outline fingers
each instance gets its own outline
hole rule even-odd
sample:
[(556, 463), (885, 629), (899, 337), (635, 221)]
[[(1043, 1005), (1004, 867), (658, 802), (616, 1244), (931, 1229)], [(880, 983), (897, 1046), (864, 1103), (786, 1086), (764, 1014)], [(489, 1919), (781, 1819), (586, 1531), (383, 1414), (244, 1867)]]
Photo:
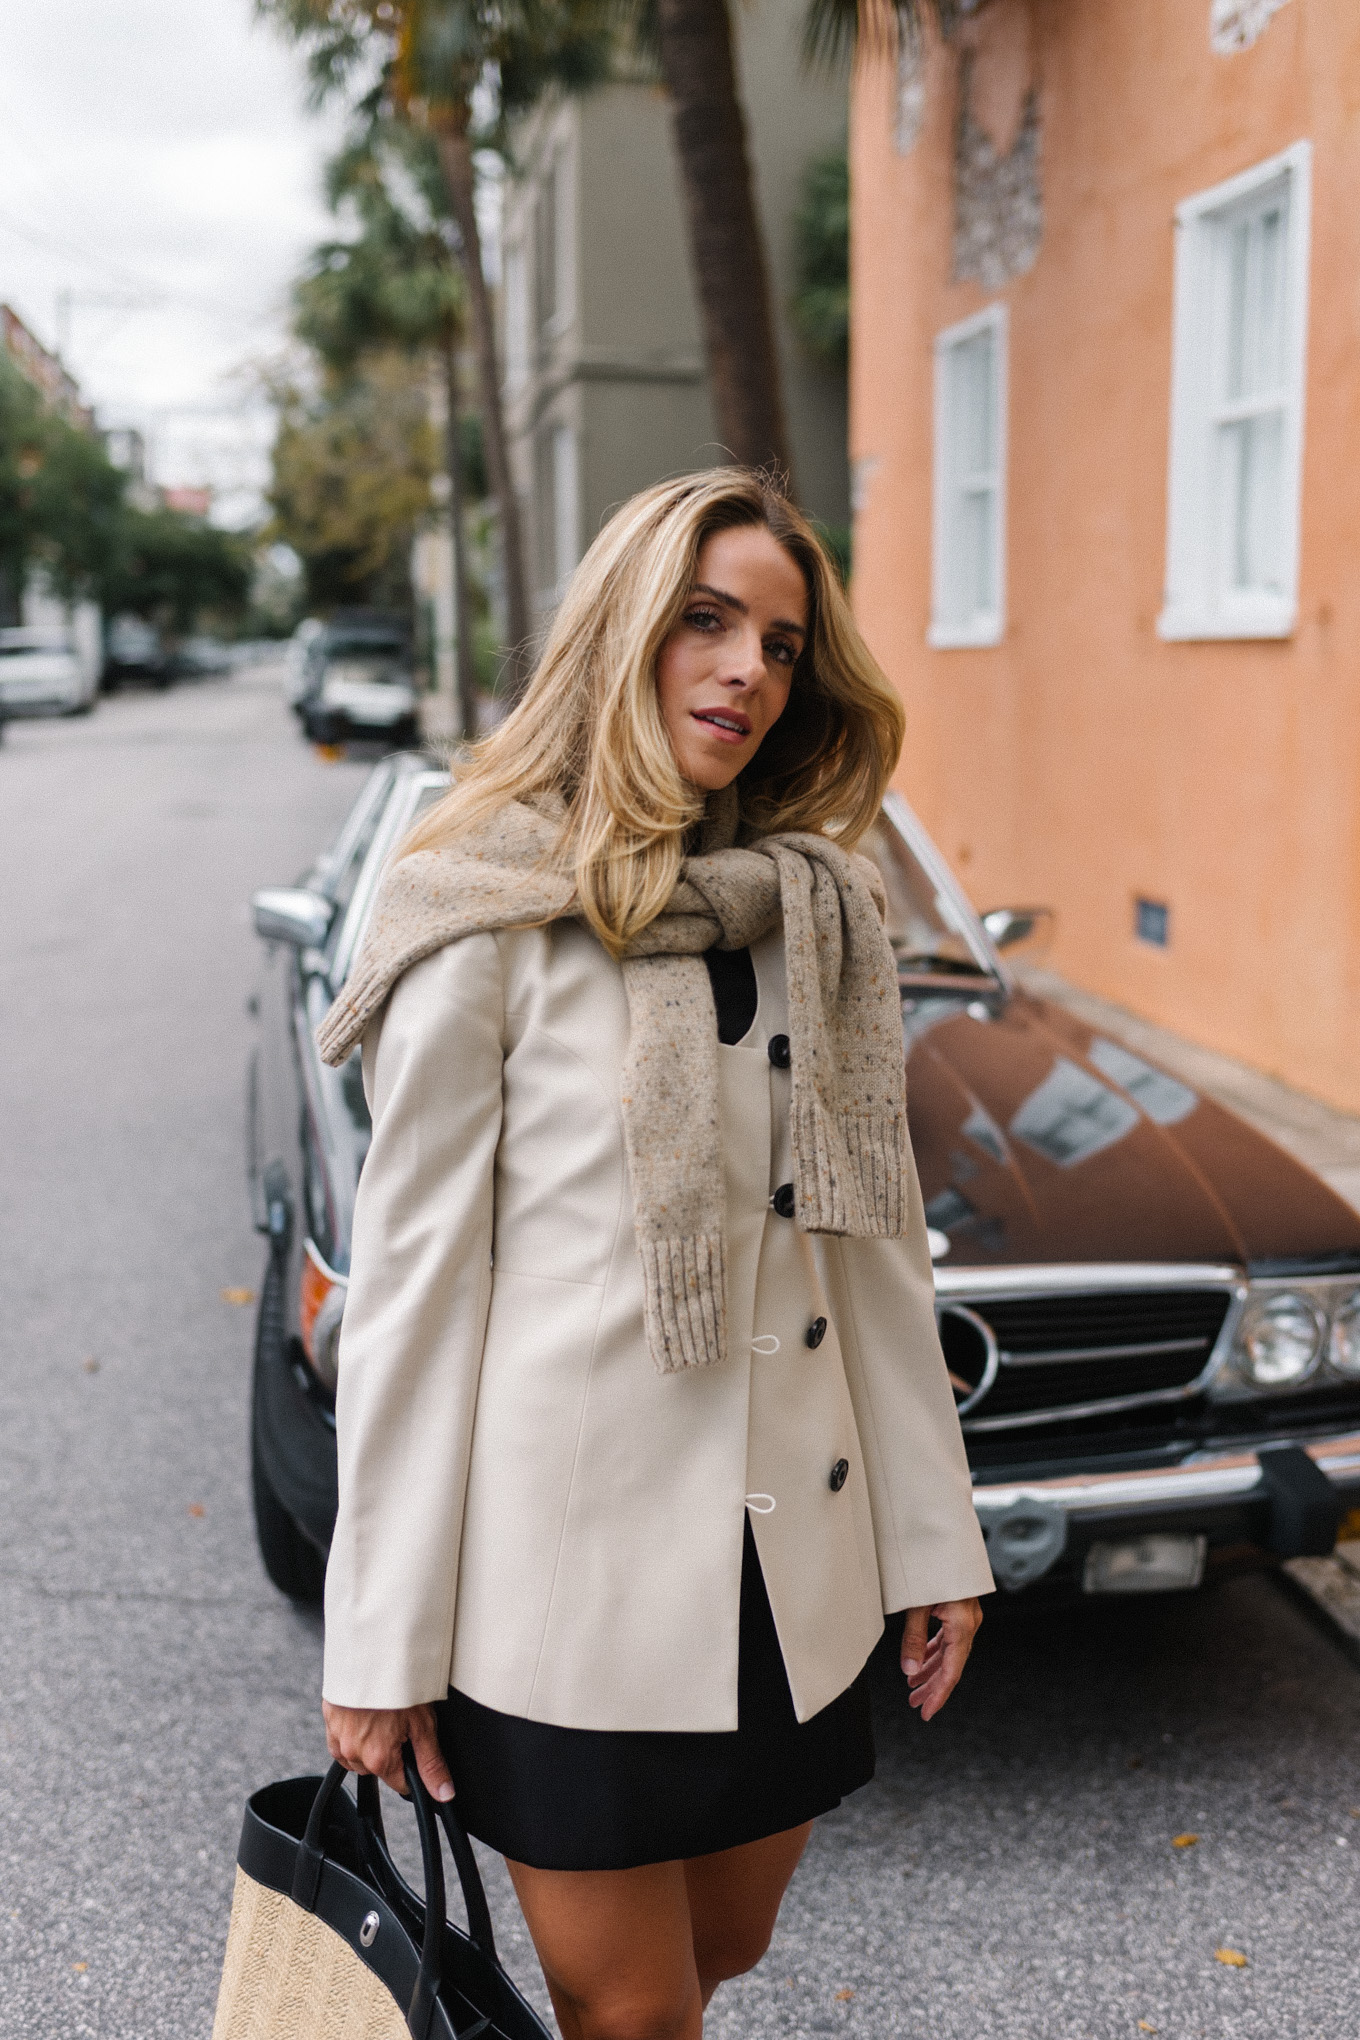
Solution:
[(455, 1789), (438, 1740), (433, 1711), (428, 1705), (411, 1710), (408, 1733), (420, 1777), (433, 1798), (441, 1802), (451, 1801), (455, 1796)]
[(910, 1688), (910, 1703), (926, 1722), (940, 1711), (960, 1679), (983, 1615), (976, 1599), (937, 1604), (933, 1610), (912, 1611), (927, 1619), (933, 1612), (940, 1625), (912, 1665), (907, 1666), (904, 1640), (903, 1660)]
[(900, 1656), (901, 1667), (909, 1678), (918, 1673), (928, 1648), (928, 1627), (931, 1610), (928, 1606), (910, 1608), (906, 1613)]
[(322, 1701), (329, 1753), (352, 1773), (376, 1776), (400, 1793), (405, 1787), (401, 1750), (410, 1730), (410, 1709), (377, 1710), (349, 1708)]

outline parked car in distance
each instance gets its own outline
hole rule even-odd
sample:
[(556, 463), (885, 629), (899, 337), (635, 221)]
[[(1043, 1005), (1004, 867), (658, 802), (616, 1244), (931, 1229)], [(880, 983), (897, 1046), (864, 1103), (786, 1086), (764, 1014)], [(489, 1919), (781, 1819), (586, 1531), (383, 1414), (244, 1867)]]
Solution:
[[(1311, 1172), (1228, 1111), (1117, 1041), (1018, 984), (992, 934), (1014, 949), (1041, 917), (1030, 908), (978, 916), (910, 808), (892, 795), (865, 846), (883, 872), (901, 989), (910, 1132), (924, 1193), (942, 1341), (971, 1462), (976, 1506), (1002, 1588), (1076, 1597), (1192, 1588), (1214, 1573), (1331, 1549), (1342, 1513), (1360, 1503), (1360, 1218)], [(294, 887), (256, 894), (253, 919), (265, 945), (249, 1084), (250, 1192), (269, 1252), (257, 1325), (252, 1428), (256, 1524), (269, 1577), (297, 1599), (319, 1595), (336, 1504), (334, 1401), (355, 1189), (370, 1133), (358, 1052), (338, 1071), (320, 1062), (312, 1035), (350, 970), (384, 862), (447, 780), (423, 758), (404, 754), (374, 770), (336, 841)]]
[(417, 741), (417, 701), (409, 636), (400, 621), (361, 613), (335, 618), (308, 639), (303, 656), (303, 673), (294, 704), (308, 738), (315, 742), (335, 745), (353, 738), (378, 737), (398, 747)]
[(308, 654), (313, 643), (324, 634), (326, 626), (319, 618), (309, 617), (299, 623), (287, 644), (284, 656), (284, 695), (290, 707), (296, 708), (307, 685), (309, 675)]
[(98, 663), (84, 656), (69, 631), (53, 626), (0, 628), (0, 714), (7, 717), (86, 713), (93, 706), (98, 686)]
[(171, 658), (156, 627), (139, 617), (126, 614), (112, 618), (105, 628), (103, 682), (104, 691), (113, 691), (128, 677), (141, 677), (150, 680), (154, 686), (165, 688), (171, 685), (174, 675)]
[(207, 677), (231, 671), (233, 664), (232, 648), (222, 640), (209, 635), (200, 634), (185, 638), (177, 646), (173, 655), (173, 666), (176, 674), (192, 677)]

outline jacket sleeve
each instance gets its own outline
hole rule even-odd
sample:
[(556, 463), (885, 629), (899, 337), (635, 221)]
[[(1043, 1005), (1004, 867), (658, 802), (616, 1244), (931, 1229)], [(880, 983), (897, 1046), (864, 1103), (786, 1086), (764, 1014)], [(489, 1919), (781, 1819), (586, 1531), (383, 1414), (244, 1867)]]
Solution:
[(908, 1208), (905, 1238), (859, 1239), (825, 1236), (818, 1241), (827, 1293), (841, 1348), (866, 1469), (884, 1613), (987, 1593), (994, 1588), (983, 1537), (973, 1504), (968, 1464), (934, 1316), (934, 1284), (918, 1177), (908, 1150)]
[(444, 1699), (448, 1687), (464, 1498), (490, 1290), (495, 1155), (501, 1125), (503, 996), (499, 951), (493, 935), (474, 935), (450, 944), (407, 971), (364, 1037), (364, 1065), (374, 1130), (356, 1196), (350, 1278), (340, 1342), (337, 1408), (339, 1507), (326, 1578), (324, 1692), (334, 1704), (391, 1709)]

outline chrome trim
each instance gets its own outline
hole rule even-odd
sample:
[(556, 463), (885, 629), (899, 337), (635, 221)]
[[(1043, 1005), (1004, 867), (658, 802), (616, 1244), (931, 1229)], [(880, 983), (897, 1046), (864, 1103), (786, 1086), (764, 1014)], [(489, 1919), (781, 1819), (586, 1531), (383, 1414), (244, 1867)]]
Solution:
[(881, 811), (939, 890), (948, 894), (951, 902), (960, 912), (961, 929), (978, 962), (1008, 998), (1016, 989), (1015, 981), (987, 933), (979, 917), (948, 863), (903, 796), (894, 790), (884, 795)]
[[(1052, 1264), (1029, 1267), (935, 1270), (937, 1312), (970, 1297), (980, 1300), (1028, 1299), (1035, 1296), (1159, 1291), (1208, 1288), (1226, 1291), (1228, 1298), (1224, 1319), (1203, 1367), (1191, 1382), (1172, 1388), (996, 1416), (969, 1418), (963, 1426), (967, 1434), (1029, 1429), (1048, 1424), (1185, 1401), (1201, 1394), (1226, 1365), (1250, 1291), (1242, 1269), (1230, 1264)], [(1083, 1349), (1060, 1355), (1013, 1356), (1002, 1353), (1001, 1364), (1009, 1368), (1060, 1357), (1127, 1357), (1131, 1353), (1173, 1349), (1182, 1341), (1160, 1345)], [(976, 1407), (982, 1397), (975, 1392), (967, 1407)], [(1191, 1349), (1203, 1342), (1182, 1342)]]
[(1063, 1294), (1153, 1288), (1234, 1287), (1245, 1284), (1245, 1273), (1239, 1265), (1174, 1263), (1065, 1263), (1019, 1266), (936, 1269), (935, 1284), (937, 1296), (975, 1296), (992, 1298), (1025, 1297), (1050, 1291)]
[(1052, 1350), (1018, 1354), (1002, 1351), (1001, 1364), (1009, 1368), (1022, 1368), (1046, 1364), (1060, 1364), (1096, 1359), (1114, 1359), (1151, 1356), (1164, 1353), (1193, 1352), (1207, 1345), (1204, 1337), (1129, 1344)]
[(1050, 1423), (1121, 1412), (1129, 1409), (1188, 1400), (1201, 1392), (1202, 1375), (1190, 1383), (1158, 1391), (1148, 1391), (1129, 1396), (1102, 1398), (1078, 1404), (1056, 1406), (988, 1418), (971, 1418), (962, 1426), (968, 1434), (1034, 1428)]
[(945, 1310), (937, 1314), (937, 1320), (946, 1313), (964, 1319), (978, 1331), (983, 1338), (986, 1355), (986, 1361), (981, 1379), (968, 1396), (955, 1405), (960, 1417), (982, 1400), (994, 1385), (1002, 1358), (993, 1328), (976, 1313), (961, 1304), (945, 1305)]
[[(1088, 1473), (973, 1487), (974, 1506), (983, 1517), (1005, 1510), (1019, 1500), (1044, 1501), (1070, 1515), (1104, 1514), (1114, 1510), (1149, 1511), (1184, 1502), (1232, 1499), (1251, 1495), (1262, 1485), (1257, 1449), (1242, 1452), (1196, 1454), (1176, 1467), (1129, 1473)], [(1274, 1438), (1261, 1444), (1301, 1444), (1324, 1473), (1334, 1479), (1348, 1475), (1360, 1482), (1360, 1433), (1345, 1433), (1322, 1439)]]
[(324, 1259), (310, 1236), (305, 1236), (303, 1242), (303, 1251), (316, 1269), (330, 1285), (348, 1290), (349, 1277), (338, 1273), (331, 1268)]

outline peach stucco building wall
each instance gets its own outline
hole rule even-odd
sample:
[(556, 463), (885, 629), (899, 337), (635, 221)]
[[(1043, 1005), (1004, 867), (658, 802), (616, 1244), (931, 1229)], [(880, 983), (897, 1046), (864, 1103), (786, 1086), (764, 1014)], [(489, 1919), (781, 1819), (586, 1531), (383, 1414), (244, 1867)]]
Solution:
[[(1043, 230), (1034, 265), (996, 290), (951, 281), (960, 45), (927, 49), (918, 136), (905, 150), (897, 75), (886, 63), (860, 74), (852, 113), (852, 451), (857, 479), (854, 598), (867, 637), (907, 703), (908, 734), (899, 781), (980, 905), (1049, 903), (1059, 916), (1051, 963), (1073, 981), (1345, 1107), (1360, 1111), (1360, 12), (1356, 0), (1253, 0), (1255, 42), (1229, 55), (1210, 47), (1210, 0), (989, 0), (962, 32), (972, 56), (971, 111), (1002, 155), (1013, 144), (1028, 91), (1038, 93)], [(1313, 142), (1313, 191), (1298, 623), (1286, 641), (1165, 643), (1156, 634), (1164, 581), (1172, 341), (1173, 215), (1178, 202), (1304, 139)], [(987, 649), (929, 649), (933, 348), (936, 333), (1000, 297), (1009, 307), (1006, 632)], [(1170, 903), (1171, 943), (1162, 951), (1134, 939), (1134, 900), (1141, 895)]]

